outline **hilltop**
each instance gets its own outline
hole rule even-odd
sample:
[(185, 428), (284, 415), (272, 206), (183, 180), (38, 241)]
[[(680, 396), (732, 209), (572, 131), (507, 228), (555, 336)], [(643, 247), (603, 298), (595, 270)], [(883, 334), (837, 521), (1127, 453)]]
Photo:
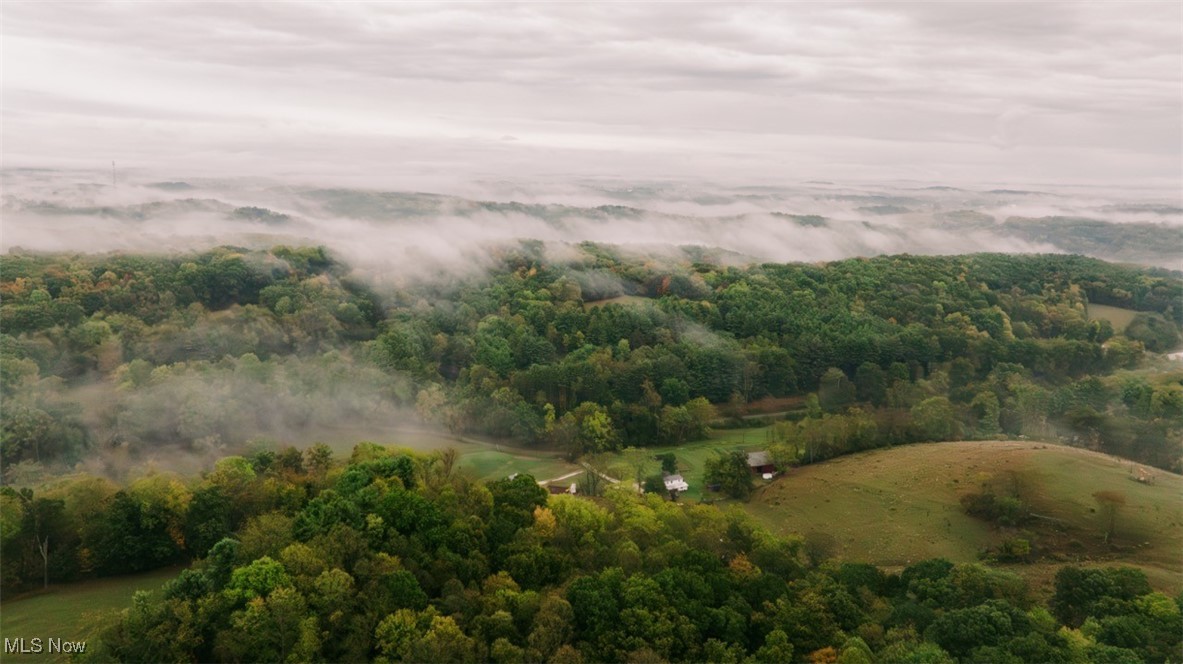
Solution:
[[(852, 455), (790, 471), (786, 476), (757, 492), (747, 510), (775, 532), (803, 534), (820, 554), (894, 567), (937, 556), (961, 563), (976, 560), (981, 550), (998, 546), (1005, 538), (1023, 537), (1031, 539), (1036, 565), (1067, 562), (1119, 562), (1143, 568), (1155, 583), (1178, 590), (1183, 566), (1183, 477), (1157, 469), (1153, 486), (1130, 480), (1131, 462), (1103, 454), (1053, 444), (1013, 441), (980, 441), (909, 445)], [(961, 496), (981, 490), (984, 483), (1000, 494), (1016, 495), (1038, 516), (1022, 529), (1000, 528), (966, 514), (960, 503)], [(1119, 510), (1113, 542), (1104, 543), (1105, 521), (1093, 494), (1099, 491), (1120, 492), (1127, 501)]]

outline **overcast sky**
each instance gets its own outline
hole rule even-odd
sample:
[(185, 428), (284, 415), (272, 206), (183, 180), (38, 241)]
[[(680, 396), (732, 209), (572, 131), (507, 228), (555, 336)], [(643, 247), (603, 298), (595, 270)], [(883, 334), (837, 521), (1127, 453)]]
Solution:
[(991, 3), (602, 4), (186, 3), (3, 2), (3, 166), (34, 166), (148, 169), (171, 175), (261, 175), (390, 184), (430, 177), (479, 178), (605, 177), (753, 182), (914, 180), (956, 183), (1097, 183), (1178, 187), (1183, 179), (1183, 5), (1177, 2)]

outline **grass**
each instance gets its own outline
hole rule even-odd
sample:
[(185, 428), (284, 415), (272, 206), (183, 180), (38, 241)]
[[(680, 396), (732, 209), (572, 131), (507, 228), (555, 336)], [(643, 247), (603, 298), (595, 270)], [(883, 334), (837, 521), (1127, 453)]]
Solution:
[(557, 477), (579, 469), (578, 465), (566, 462), (554, 451), (514, 447), (469, 436), (458, 436), (426, 429), (391, 428), (381, 432), (342, 429), (323, 435), (318, 439), (335, 442), (328, 443), (338, 456), (347, 457), (358, 441), (367, 441), (388, 446), (409, 448), (421, 452), (431, 452), (453, 447), (460, 453), (459, 467), (472, 472), (475, 477), (483, 481), (496, 480), (514, 473), (528, 473), (541, 480)]
[(1134, 310), (1105, 305), (1095, 304), (1090, 303), (1087, 307), (1087, 313), (1089, 318), (1095, 320), (1108, 320), (1111, 324), (1115, 332), (1119, 334), (1123, 333), (1138, 312)]
[(580, 466), (565, 461), (557, 456), (531, 456), (488, 449), (483, 449), (463, 453), (460, 458), (459, 467), (472, 472), (475, 477), (483, 481), (490, 481), (500, 479), (514, 473), (523, 473), (530, 474), (540, 481), (562, 476), (572, 472), (582, 470)]
[[(133, 594), (141, 590), (155, 590), (179, 573), (179, 568), (167, 568), (141, 574), (101, 579), (51, 586), (49, 590), (4, 601), (0, 606), (0, 636), (10, 639), (24, 637), (27, 643), (33, 638), (42, 638), (44, 647), (49, 637), (76, 640), (92, 639), (94, 631), (104, 617), (130, 605)], [(65, 655), (49, 655), (47, 649), (41, 654), (18, 655), (6, 653), (3, 658), (4, 663), (65, 661)]]
[(484, 445), (477, 441), (466, 442), (465, 439), (442, 432), (429, 429), (405, 428), (393, 424), (387, 427), (347, 426), (310, 428), (288, 442), (305, 448), (316, 442), (324, 442), (331, 447), (337, 455), (347, 457), (358, 442), (365, 441), (386, 445), (411, 448), (419, 451), (428, 452), (452, 447), (462, 452), (483, 449)]
[[(643, 448), (653, 455), (669, 452), (675, 454), (679, 472), (689, 484), (690, 489), (680, 495), (682, 500), (699, 501), (703, 500), (722, 501), (723, 495), (706, 491), (705, 480), (705, 462), (717, 452), (738, 449), (750, 450), (765, 449), (766, 433), (771, 427), (750, 428), (713, 431), (707, 439), (674, 446)], [(607, 454), (591, 459), (592, 464), (627, 482), (632, 482), (632, 470), (628, 468), (621, 454)], [(651, 465), (651, 473), (660, 473), (660, 466), (655, 460)], [(763, 482), (757, 478), (757, 486)]]
[[(1028, 442), (989, 441), (923, 444), (871, 451), (796, 469), (760, 490), (745, 509), (775, 532), (817, 537), (826, 542), (835, 556), (894, 568), (931, 557), (944, 557), (957, 562), (975, 561), (982, 547), (995, 546), (1006, 537), (1023, 536), (1032, 539), (1043, 562), (1029, 567), (1033, 571), (1063, 562), (1132, 564), (1144, 568), (1153, 582), (1176, 593), (1183, 584), (1183, 477), (1157, 470), (1154, 486), (1129, 480), (1130, 462), (1070, 447)], [(980, 491), (986, 481), (1000, 494), (1016, 493), (1039, 516), (1023, 533), (1001, 531), (964, 513), (958, 501), (963, 494)], [(1104, 490), (1120, 492), (1127, 500), (1119, 512), (1117, 532), (1112, 543), (1104, 542), (1105, 523), (1092, 494)]]

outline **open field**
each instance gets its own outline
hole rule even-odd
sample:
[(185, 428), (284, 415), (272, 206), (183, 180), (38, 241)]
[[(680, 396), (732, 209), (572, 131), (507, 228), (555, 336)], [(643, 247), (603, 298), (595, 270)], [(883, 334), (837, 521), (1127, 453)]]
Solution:
[(338, 456), (347, 457), (358, 441), (367, 441), (389, 446), (404, 447), (427, 453), (454, 447), (460, 454), (459, 468), (471, 471), (478, 480), (487, 481), (499, 479), (513, 473), (528, 473), (540, 480), (556, 477), (580, 469), (578, 465), (567, 462), (555, 451), (511, 447), (500, 443), (467, 436), (458, 436), (428, 429), (392, 428), (381, 432), (340, 430), (323, 437)]
[(427, 452), (453, 447), (460, 451), (483, 449), (483, 445), (479, 441), (467, 442), (461, 438), (442, 431), (395, 424), (378, 428), (367, 426), (350, 427), (346, 426), (311, 428), (300, 437), (284, 441), (300, 447), (307, 447), (317, 442), (323, 442), (330, 446), (338, 456), (348, 456), (357, 442), (366, 441), (380, 444), (411, 448), (420, 451)]
[(525, 473), (533, 476), (540, 481), (557, 477), (581, 470), (580, 466), (568, 462), (557, 456), (526, 455), (516, 452), (512, 453), (490, 449), (481, 449), (463, 452), (459, 461), (459, 467), (469, 471), (478, 479), (485, 481), (492, 481), (506, 477), (514, 473)]
[(1090, 303), (1087, 307), (1087, 312), (1089, 319), (1096, 320), (1108, 320), (1116, 333), (1122, 333), (1137, 314), (1138, 312), (1134, 310), (1105, 305), (1095, 304)]
[[(1036, 573), (1045, 562), (1118, 562), (1142, 567), (1156, 585), (1178, 591), (1183, 585), (1183, 477), (1156, 470), (1156, 483), (1148, 486), (1129, 479), (1131, 462), (1075, 448), (1032, 442), (985, 441), (910, 445), (847, 456), (792, 471), (759, 491), (746, 508), (758, 519), (779, 534), (826, 533), (834, 538), (828, 544), (835, 556), (894, 568), (931, 557), (944, 557), (959, 563), (977, 560), (980, 548), (997, 545), (1004, 537), (1030, 536), (1042, 563), (1024, 567)], [(1038, 515), (1024, 536), (1012, 530), (1008, 534), (964, 513), (958, 501), (963, 494), (980, 491), (983, 482), (989, 482), (1000, 495), (1015, 492)], [(1120, 492), (1127, 502), (1119, 511), (1113, 546), (1103, 543), (1105, 523), (1092, 494), (1100, 490)]]
[[(681, 499), (697, 501), (705, 499), (720, 501), (726, 498), (721, 494), (715, 494), (705, 491), (705, 462), (718, 451), (738, 449), (751, 450), (764, 449), (770, 427), (725, 430), (716, 430), (706, 439), (675, 446), (643, 448), (652, 455), (672, 452), (677, 460), (679, 472), (689, 484), (689, 490), (681, 494)], [(632, 471), (626, 468), (623, 458), (617, 454), (606, 454), (592, 460), (593, 465), (615, 476), (631, 482)], [(660, 473), (660, 465), (654, 460), (651, 473)], [(762, 483), (757, 477), (757, 486)]]
[[(72, 640), (86, 640), (102, 616), (129, 606), (134, 593), (141, 590), (153, 591), (178, 574), (181, 568), (172, 567), (135, 575), (107, 578), (68, 584), (53, 585), (45, 592), (18, 597), (0, 604), (0, 636), (10, 639), (24, 637), (28, 643), (32, 638), (46, 639), (51, 637)], [(65, 655), (50, 655), (46, 649), (42, 654), (14, 655), (5, 653), (2, 658), (4, 663), (66, 661)]]

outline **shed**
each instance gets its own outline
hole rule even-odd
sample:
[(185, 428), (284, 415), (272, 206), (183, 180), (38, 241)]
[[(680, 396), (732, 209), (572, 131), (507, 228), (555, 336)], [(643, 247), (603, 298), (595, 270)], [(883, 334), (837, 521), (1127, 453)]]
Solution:
[(776, 469), (768, 451), (758, 451), (756, 452), (751, 452), (747, 454), (747, 462), (749, 467), (753, 473), (760, 475), (768, 473), (775, 473)]

